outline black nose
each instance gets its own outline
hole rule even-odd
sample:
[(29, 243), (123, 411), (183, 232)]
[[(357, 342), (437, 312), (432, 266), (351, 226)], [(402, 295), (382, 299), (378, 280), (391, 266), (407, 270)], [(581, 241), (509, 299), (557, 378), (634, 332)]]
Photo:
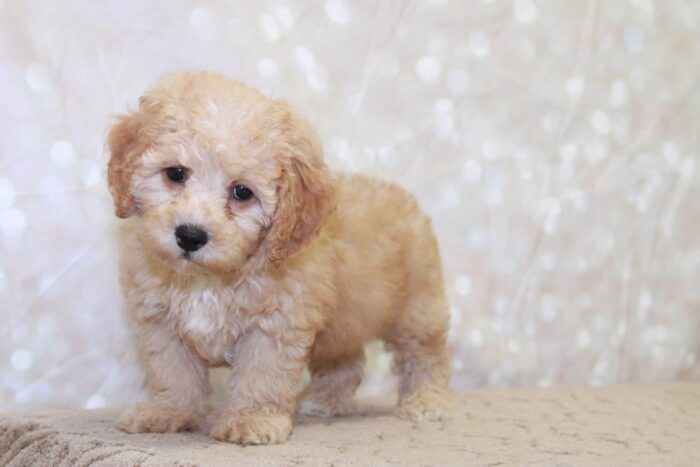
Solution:
[(179, 247), (188, 252), (192, 252), (197, 250), (204, 246), (208, 241), (208, 236), (207, 232), (196, 226), (189, 224), (182, 224), (177, 227), (175, 231), (176, 240)]

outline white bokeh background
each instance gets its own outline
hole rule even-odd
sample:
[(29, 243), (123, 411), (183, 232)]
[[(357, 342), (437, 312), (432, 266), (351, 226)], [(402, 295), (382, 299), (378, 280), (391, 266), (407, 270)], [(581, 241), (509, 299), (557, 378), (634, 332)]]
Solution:
[[(97, 1), (7, 0), (0, 2), (0, 356), (0, 408), (50, 406), (95, 407), (127, 403), (141, 396), (141, 375), (124, 318), (117, 284), (114, 231), (117, 224), (106, 187), (104, 142), (112, 113), (126, 110), (164, 72), (196, 68), (213, 69), (289, 100), (316, 125), (325, 145), (329, 164), (337, 169), (369, 173), (399, 183), (415, 193), (432, 217), (441, 244), (452, 311), (453, 386), (587, 384), (700, 378), (700, 4), (694, 0), (432, 0)], [(389, 358), (374, 349), (362, 391), (373, 394), (390, 387)]]

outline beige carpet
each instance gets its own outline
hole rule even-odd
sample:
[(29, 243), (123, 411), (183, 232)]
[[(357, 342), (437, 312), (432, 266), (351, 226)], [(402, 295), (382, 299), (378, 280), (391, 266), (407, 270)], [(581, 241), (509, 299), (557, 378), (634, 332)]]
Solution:
[(283, 445), (243, 448), (211, 440), (203, 433), (129, 435), (112, 428), (116, 410), (66, 411), (7, 414), (0, 416), (0, 465), (26, 466), (43, 465), (180, 465), (450, 465), (499, 466), (503, 465), (610, 466), (685, 466), (700, 465), (700, 384), (621, 386), (601, 388), (507, 389), (485, 389), (461, 394), (452, 421), (415, 424), (392, 417), (390, 403), (360, 403), (361, 415), (330, 420), (310, 418), (300, 420), (289, 442)]

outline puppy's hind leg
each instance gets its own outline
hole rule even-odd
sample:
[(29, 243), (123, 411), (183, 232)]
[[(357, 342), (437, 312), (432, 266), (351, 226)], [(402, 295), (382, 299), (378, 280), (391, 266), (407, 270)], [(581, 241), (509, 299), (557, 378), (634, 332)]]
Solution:
[(400, 377), (399, 389), (398, 410), (399, 415), (416, 421), (421, 419), (438, 420), (445, 418), (450, 409), (449, 372), (449, 353), (446, 342), (446, 335), (449, 318), (446, 302), (443, 297), (441, 289), (436, 293), (414, 292), (407, 302), (407, 306), (386, 335), (385, 341), (394, 354), (394, 370)]
[(352, 414), (355, 409), (353, 401), (354, 394), (362, 379), (365, 362), (364, 348), (360, 348), (337, 359), (325, 361), (313, 361), (308, 365), (312, 375), (312, 380), (301, 395), (300, 414), (327, 417)]

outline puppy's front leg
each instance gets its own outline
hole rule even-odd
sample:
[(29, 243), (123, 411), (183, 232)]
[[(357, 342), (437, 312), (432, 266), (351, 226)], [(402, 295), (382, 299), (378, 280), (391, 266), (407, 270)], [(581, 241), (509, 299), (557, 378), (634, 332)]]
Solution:
[(206, 401), (211, 389), (209, 384), (207, 370), (200, 360), (175, 336), (164, 323), (154, 322), (147, 322), (136, 325), (136, 337), (146, 365), (148, 390), (150, 394), (150, 400), (127, 410), (118, 421), (118, 427), (128, 432), (175, 432), (196, 427), (206, 414)]
[(273, 337), (261, 330), (256, 329), (244, 337), (237, 343), (232, 364), (229, 409), (211, 431), (211, 435), (217, 439), (239, 444), (265, 444), (280, 443), (286, 441), (292, 429), (292, 420), (295, 410), (296, 392), (313, 338), (313, 332), (288, 330)]

